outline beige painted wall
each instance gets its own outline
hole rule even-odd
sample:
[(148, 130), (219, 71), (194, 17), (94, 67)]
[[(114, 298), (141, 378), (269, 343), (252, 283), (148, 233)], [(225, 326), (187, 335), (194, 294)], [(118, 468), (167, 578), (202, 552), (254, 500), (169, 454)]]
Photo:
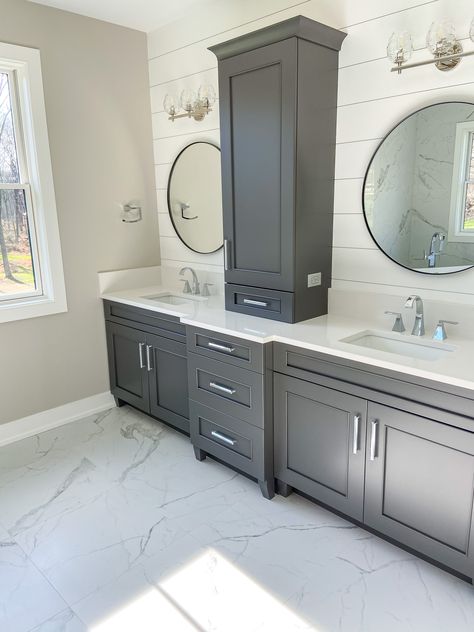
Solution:
[[(0, 424), (108, 390), (105, 336), (101, 304), (97, 295), (97, 271), (159, 264), (159, 253), (147, 63), (146, 36), (142, 33), (19, 0), (0, 0), (0, 41), (39, 48), (41, 52), (46, 108), (69, 310), (64, 314), (0, 324)], [(144, 205), (144, 221), (129, 225), (121, 223), (116, 203), (140, 198)]]

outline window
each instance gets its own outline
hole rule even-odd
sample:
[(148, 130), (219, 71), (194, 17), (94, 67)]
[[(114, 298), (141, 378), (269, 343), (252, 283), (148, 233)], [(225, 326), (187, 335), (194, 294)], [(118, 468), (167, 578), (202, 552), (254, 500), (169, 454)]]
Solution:
[(474, 242), (474, 121), (470, 122), (460, 123), (456, 126), (456, 132), (453, 175), (449, 233), (449, 242)]
[(0, 43), (0, 322), (56, 313), (67, 309), (49, 148), (43, 92), (39, 50)]

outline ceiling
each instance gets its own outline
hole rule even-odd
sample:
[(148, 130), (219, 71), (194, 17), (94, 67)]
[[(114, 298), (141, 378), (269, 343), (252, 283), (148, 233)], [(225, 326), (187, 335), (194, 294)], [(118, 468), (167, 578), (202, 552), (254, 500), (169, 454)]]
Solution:
[(29, 0), (37, 3), (106, 21), (142, 31), (149, 32), (185, 16), (188, 10), (196, 10), (198, 6), (209, 4), (212, 0), (78, 0)]

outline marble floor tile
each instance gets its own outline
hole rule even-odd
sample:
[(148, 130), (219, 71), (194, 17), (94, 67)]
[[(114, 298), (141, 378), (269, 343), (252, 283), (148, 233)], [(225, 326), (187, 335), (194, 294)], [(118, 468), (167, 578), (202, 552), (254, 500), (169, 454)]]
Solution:
[(0, 529), (0, 631), (5, 632), (29, 632), (33, 627), (66, 608), (67, 605), (58, 593), (38, 570), (18, 544), (4, 531)]
[(0, 632), (146, 632), (150, 631), (283, 632), (310, 630), (317, 632), (469, 632), (474, 630), (474, 588), (295, 494), (265, 501), (255, 483), (212, 459), (198, 462), (186, 437), (126, 406), (103, 413), (0, 449), (0, 593)]

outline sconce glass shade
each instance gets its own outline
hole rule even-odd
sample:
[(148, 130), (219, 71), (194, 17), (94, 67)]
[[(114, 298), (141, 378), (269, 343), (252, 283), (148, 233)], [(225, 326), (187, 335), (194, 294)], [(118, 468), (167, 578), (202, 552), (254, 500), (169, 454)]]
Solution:
[(202, 85), (199, 89), (198, 94), (198, 98), (203, 107), (208, 108), (212, 107), (216, 100), (216, 96), (215, 91), (212, 85), (208, 84)]
[(474, 43), (474, 19), (473, 17), (470, 27), (470, 31), (469, 36), (470, 34), (470, 38)]
[(451, 54), (457, 42), (457, 40), (453, 23), (447, 20), (441, 20), (433, 23), (427, 35), (426, 44), (432, 54), (435, 55), (442, 56)]
[(168, 115), (173, 116), (177, 113), (177, 107), (176, 100), (174, 96), (169, 94), (166, 94), (166, 95), (163, 102), (163, 106), (165, 111)]
[(196, 102), (196, 96), (195, 92), (189, 89), (185, 89), (181, 92), (180, 99), (180, 104), (183, 110), (189, 113), (194, 109)]
[(406, 62), (411, 58), (413, 51), (413, 44), (411, 35), (407, 30), (402, 32), (394, 32), (390, 37), (387, 48), (387, 56), (393, 63), (400, 64)]

